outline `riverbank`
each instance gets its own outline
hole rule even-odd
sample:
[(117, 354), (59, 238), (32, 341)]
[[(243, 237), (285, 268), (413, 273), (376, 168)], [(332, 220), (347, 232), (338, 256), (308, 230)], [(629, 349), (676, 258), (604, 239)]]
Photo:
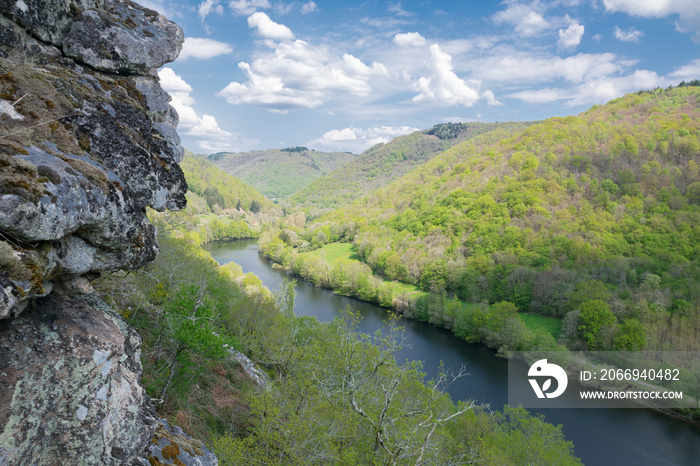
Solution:
[(514, 304), (506, 302), (492, 304), (480, 303), (467, 303), (443, 293), (427, 292), (414, 285), (384, 279), (373, 274), (371, 269), (353, 256), (352, 246), (348, 243), (333, 243), (313, 251), (300, 253), (290, 247), (286, 247), (278, 238), (263, 238), (259, 243), (259, 252), (286, 271), (311, 282), (317, 286), (331, 290), (340, 295), (353, 297), (368, 302), (376, 303), (386, 308), (392, 309), (405, 318), (427, 323), (447, 330), (468, 343), (480, 343), (497, 350), (500, 356), (506, 357), (509, 351), (566, 351), (565, 347), (556, 343), (561, 325), (545, 325), (539, 320), (530, 318), (528, 322), (522, 319)]

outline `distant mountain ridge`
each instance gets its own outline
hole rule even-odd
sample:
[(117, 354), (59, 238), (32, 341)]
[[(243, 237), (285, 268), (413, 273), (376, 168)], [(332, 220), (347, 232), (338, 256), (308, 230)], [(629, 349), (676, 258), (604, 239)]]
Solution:
[(204, 156), (230, 175), (238, 178), (255, 188), (267, 198), (273, 199), (286, 197), (301, 189), (316, 179), (343, 165), (356, 157), (353, 153), (345, 152), (325, 152), (310, 150), (305, 147), (289, 147), (291, 148), (260, 150), (238, 153), (232, 153), (222, 152)]
[(398, 137), (387, 143), (375, 145), (343, 166), (324, 176), (318, 178), (308, 185), (290, 196), (290, 202), (305, 207), (312, 207), (321, 211), (334, 209), (347, 204), (373, 191), (389, 184), (425, 162), (453, 146), (480, 134), (497, 131), (501, 138), (521, 130), (533, 123), (526, 122), (506, 122), (504, 123), (449, 123), (439, 124), (430, 129), (419, 131), (403, 136)]

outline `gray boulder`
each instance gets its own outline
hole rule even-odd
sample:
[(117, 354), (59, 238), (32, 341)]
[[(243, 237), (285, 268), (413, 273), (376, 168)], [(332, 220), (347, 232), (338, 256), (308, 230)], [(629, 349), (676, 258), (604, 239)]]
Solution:
[(7, 465), (119, 465), (135, 460), (152, 439), (156, 418), (141, 384), (140, 338), (135, 331), (127, 326), (116, 312), (94, 297), (52, 296), (36, 300), (31, 310), (12, 320), (0, 321), (0, 452), (0, 464)]

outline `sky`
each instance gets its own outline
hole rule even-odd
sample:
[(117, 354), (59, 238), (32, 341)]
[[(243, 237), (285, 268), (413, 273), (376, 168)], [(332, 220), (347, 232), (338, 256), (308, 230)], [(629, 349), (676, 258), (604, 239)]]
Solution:
[(162, 87), (172, 95), (172, 104), (181, 116), (178, 129), (183, 146), (196, 153), (232, 152), (301, 146), (324, 151), (347, 151), (358, 154), (374, 145), (420, 129), (428, 129), (439, 123), (539, 120), (555, 116), (574, 115), (629, 92), (678, 84), (682, 80), (700, 79), (700, 0), (573, 0), (439, 1), (417, 0), (394, 2), (235, 0), (139, 0), (142, 5), (157, 10), (183, 27), (186, 39), (179, 59), (158, 70)]

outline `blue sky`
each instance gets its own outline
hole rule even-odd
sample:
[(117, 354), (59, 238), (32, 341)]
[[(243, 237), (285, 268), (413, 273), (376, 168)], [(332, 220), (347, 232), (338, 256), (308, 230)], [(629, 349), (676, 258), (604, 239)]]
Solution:
[(182, 1), (140, 0), (141, 4), (157, 10), (184, 27), (186, 39), (180, 58), (160, 70), (161, 84), (171, 95), (181, 121), (178, 129), (185, 147), (199, 153), (305, 146), (313, 149), (360, 152), (377, 143), (443, 122), (530, 120), (575, 114), (631, 91), (669, 85), (700, 77), (700, 0), (647, 0), (461, 1), (343, 2), (339, 1), (211, 0)]

